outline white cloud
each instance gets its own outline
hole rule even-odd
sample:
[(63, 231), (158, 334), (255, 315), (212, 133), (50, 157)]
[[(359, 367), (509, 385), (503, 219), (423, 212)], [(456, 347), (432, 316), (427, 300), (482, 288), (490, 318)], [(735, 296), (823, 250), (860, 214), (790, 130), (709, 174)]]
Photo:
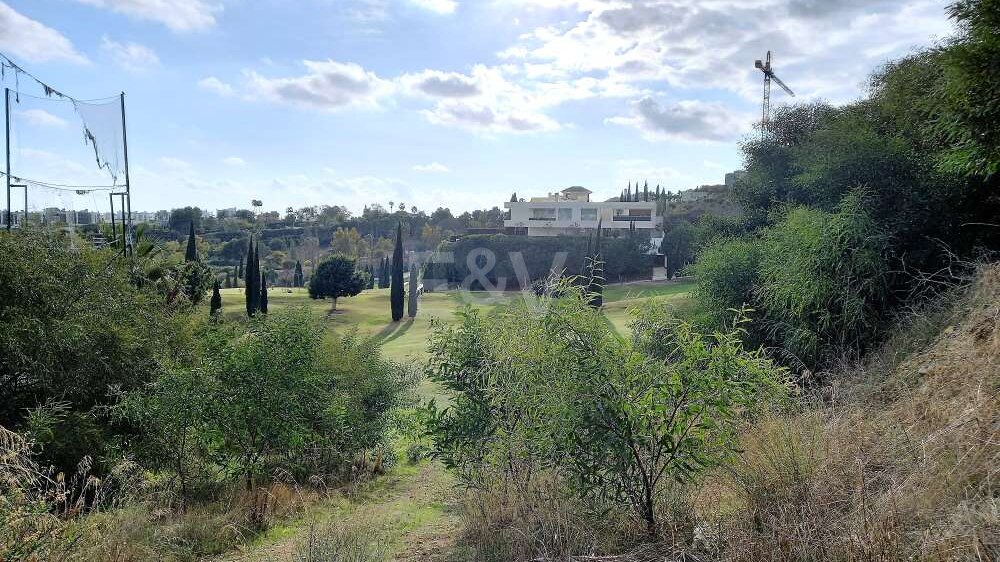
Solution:
[(425, 95), (431, 97), (451, 97), (458, 98), (475, 96), (481, 93), (475, 77), (453, 72), (444, 72), (433, 70), (427, 70), (414, 74), (406, 74), (400, 77), (399, 81), (407, 87), (411, 92)]
[(303, 64), (307, 70), (306, 74), (294, 77), (272, 78), (265, 77), (253, 71), (248, 72), (249, 83), (247, 91), (250, 96), (260, 96), (271, 101), (331, 111), (353, 106), (377, 107), (381, 98), (386, 97), (394, 91), (394, 85), (371, 72), (354, 63), (343, 63), (331, 60), (321, 61), (305, 60)]
[(450, 169), (446, 166), (437, 162), (431, 162), (433, 163), (422, 165), (416, 165), (412, 168), (414, 171), (428, 173), (449, 173)]
[(237, 167), (241, 167), (246, 165), (247, 163), (243, 158), (234, 156), (223, 158), (222, 162), (228, 166)]
[(160, 62), (158, 57), (152, 49), (134, 42), (116, 42), (106, 35), (102, 37), (100, 46), (101, 50), (106, 53), (122, 68), (131, 72), (141, 72), (159, 66)]
[(681, 101), (669, 106), (663, 106), (652, 98), (647, 96), (633, 103), (631, 116), (610, 117), (606, 122), (634, 127), (643, 132), (645, 137), (651, 140), (715, 141), (720, 142), (733, 140), (749, 128), (752, 118), (735, 113), (727, 106), (722, 104), (692, 100)]
[(213, 76), (209, 76), (198, 81), (198, 86), (203, 89), (217, 94), (223, 96), (230, 96), (234, 94), (234, 90), (232, 86)]
[(0, 50), (31, 62), (42, 62), (62, 60), (80, 64), (88, 64), (88, 58), (76, 51), (70, 40), (59, 32), (21, 14), (0, 0)]
[(106, 9), (132, 17), (136, 19), (154, 21), (162, 24), (174, 31), (183, 32), (207, 29), (215, 25), (215, 14), (223, 9), (221, 4), (209, 4), (202, 0), (76, 0), (82, 3)]
[(179, 158), (168, 156), (159, 157), (159, 162), (161, 166), (171, 172), (178, 173), (186, 173), (192, 171), (192, 165), (188, 162)]
[(444, 15), (450, 14), (454, 13), (459, 3), (455, 0), (409, 0), (411, 4), (423, 9)]
[(63, 127), (67, 125), (67, 120), (41, 109), (34, 108), (16, 112), (18, 115), (33, 125), (52, 127)]
[[(774, 50), (777, 73), (803, 98), (825, 97), (839, 103), (857, 97), (866, 74), (886, 58), (905, 54), (912, 45), (926, 45), (949, 32), (951, 26), (944, 14), (945, 0), (763, 0), (755, 2), (716, 0), (695, 3), (681, 0), (582, 1), (542, 0), (549, 7), (576, 7), (586, 14), (576, 21), (538, 27), (499, 54), (512, 64), (533, 65), (540, 76), (589, 76), (618, 83), (665, 84), (672, 89), (719, 89), (734, 92), (751, 101), (759, 96), (760, 72), (753, 68), (753, 61)], [(540, 5), (533, 0), (494, 0), (514, 5)]]

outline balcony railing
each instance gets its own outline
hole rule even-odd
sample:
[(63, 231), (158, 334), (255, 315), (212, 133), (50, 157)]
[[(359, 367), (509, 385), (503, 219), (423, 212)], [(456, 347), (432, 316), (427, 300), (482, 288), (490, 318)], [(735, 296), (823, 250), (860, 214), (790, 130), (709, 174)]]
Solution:
[(630, 215), (615, 215), (613, 218), (614, 221), (633, 222), (650, 222), (652, 219), (652, 217), (647, 215), (636, 216)]
[(529, 217), (528, 220), (531, 221), (555, 221), (558, 219), (555, 217)]

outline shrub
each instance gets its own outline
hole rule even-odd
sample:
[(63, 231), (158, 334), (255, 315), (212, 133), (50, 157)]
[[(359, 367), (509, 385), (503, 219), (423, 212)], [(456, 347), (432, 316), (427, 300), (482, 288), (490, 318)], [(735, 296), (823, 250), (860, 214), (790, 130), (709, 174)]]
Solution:
[(842, 200), (835, 214), (801, 207), (791, 211), (783, 222), (766, 231), (762, 246), (757, 284), (754, 290), (755, 303), (762, 317), (763, 337), (773, 345), (780, 346), (787, 360), (811, 367), (840, 349), (862, 350), (872, 341), (880, 313), (884, 311), (889, 290), (888, 241), (868, 211), (864, 192), (856, 191)]
[(457, 470), (469, 485), (490, 487), (498, 481), (524, 486), (539, 469), (560, 469), (577, 492), (595, 504), (631, 510), (653, 537), (661, 530), (655, 506), (669, 480), (684, 480), (729, 458), (733, 434), (739, 423), (781, 389), (781, 373), (758, 351), (744, 351), (738, 330), (702, 335), (680, 321), (669, 326), (669, 353), (651, 354), (647, 345), (635, 345), (617, 336), (588, 304), (582, 291), (565, 283), (555, 291), (563, 296), (543, 298), (541, 312), (519, 302), (487, 318), (470, 309), (461, 314), (458, 326), (439, 329), (433, 337), (429, 374), (455, 393), (451, 407), (441, 412), (431, 405), (436, 454)]

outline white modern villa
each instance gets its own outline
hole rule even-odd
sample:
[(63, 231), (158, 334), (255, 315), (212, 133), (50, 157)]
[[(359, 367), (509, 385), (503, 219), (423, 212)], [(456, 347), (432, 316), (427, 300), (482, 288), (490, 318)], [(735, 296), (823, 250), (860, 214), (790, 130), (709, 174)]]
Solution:
[(512, 229), (516, 233), (531, 236), (549, 236), (577, 234), (587, 229), (596, 229), (600, 220), (603, 230), (629, 230), (633, 224), (636, 231), (654, 237), (662, 228), (662, 217), (656, 215), (656, 203), (652, 201), (624, 202), (617, 201), (595, 202), (590, 200), (591, 191), (583, 187), (573, 186), (556, 193), (552, 193), (544, 197), (534, 197), (527, 201), (512, 201), (504, 203), (504, 207), (510, 210), (509, 218), (504, 222), (505, 229)]

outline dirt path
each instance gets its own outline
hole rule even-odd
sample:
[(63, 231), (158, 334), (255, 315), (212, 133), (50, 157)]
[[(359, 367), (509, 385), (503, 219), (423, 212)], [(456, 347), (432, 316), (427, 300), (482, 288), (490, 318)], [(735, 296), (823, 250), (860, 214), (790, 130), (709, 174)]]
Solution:
[(314, 507), (303, 517), (293, 524), (272, 530), (255, 543), (239, 551), (219, 558), (216, 562), (292, 562), (297, 560), (298, 547), (308, 538), (311, 529), (331, 522), (342, 521), (362, 522), (387, 548), (390, 560), (412, 562), (457, 562), (462, 560), (455, 547), (455, 540), (460, 520), (453, 477), (438, 463), (425, 461), (416, 466), (400, 466), (372, 485), (370, 489), (351, 499), (341, 498), (329, 500)]

